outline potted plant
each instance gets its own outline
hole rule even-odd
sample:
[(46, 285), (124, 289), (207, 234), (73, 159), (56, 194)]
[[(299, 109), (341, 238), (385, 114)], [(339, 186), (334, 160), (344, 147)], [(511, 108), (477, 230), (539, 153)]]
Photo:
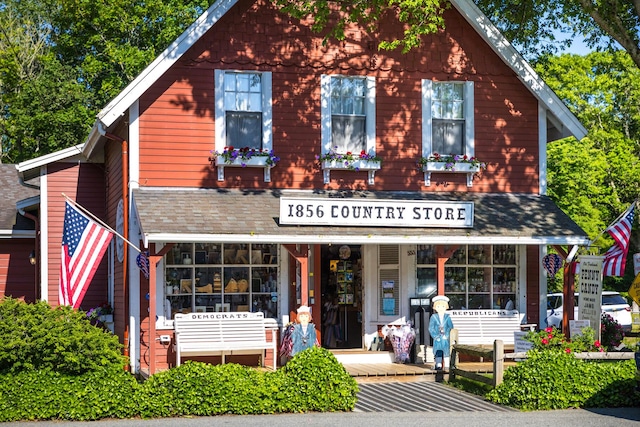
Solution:
[(265, 182), (270, 182), (270, 169), (279, 162), (280, 158), (276, 156), (273, 150), (258, 149), (246, 147), (240, 148), (236, 148), (232, 146), (226, 146), (221, 153), (212, 149), (210, 161), (214, 162), (218, 170), (218, 181), (224, 181), (224, 167), (257, 167), (264, 168), (265, 172)]
[(113, 326), (114, 322), (113, 317), (113, 307), (107, 302), (105, 302), (99, 306), (95, 307), (91, 309), (86, 313), (87, 317), (93, 325), (103, 326), (107, 328), (113, 332)]
[(330, 170), (341, 169), (355, 171), (368, 171), (368, 180), (369, 184), (373, 184), (375, 171), (381, 168), (382, 159), (376, 155), (370, 154), (363, 150), (357, 155), (351, 152), (341, 153), (337, 151), (338, 147), (336, 146), (327, 152), (321, 155), (316, 155), (316, 159), (321, 163), (321, 167), (324, 172), (324, 184), (329, 183), (330, 179)]
[(419, 168), (424, 174), (426, 187), (430, 185), (430, 176), (432, 172), (445, 173), (467, 173), (467, 186), (471, 187), (474, 174), (487, 167), (486, 163), (482, 162), (473, 156), (448, 154), (450, 155), (441, 155), (437, 152), (428, 157), (421, 157), (417, 163)]

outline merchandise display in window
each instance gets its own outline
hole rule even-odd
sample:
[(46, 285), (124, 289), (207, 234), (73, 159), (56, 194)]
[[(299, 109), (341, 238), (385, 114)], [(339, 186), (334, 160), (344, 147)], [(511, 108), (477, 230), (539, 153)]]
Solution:
[[(516, 301), (517, 284), (516, 245), (461, 245), (445, 263), (445, 295), (450, 298), (449, 305), (451, 309), (513, 309)], [(435, 279), (435, 267), (436, 259), (432, 255), (435, 251), (435, 246), (429, 245), (420, 245), (417, 252), (418, 258), (416, 291), (419, 295), (422, 288)]]
[(166, 317), (172, 319), (175, 313), (243, 311), (264, 313), (265, 317), (277, 318), (278, 293), (277, 288), (278, 273), (277, 244), (245, 244), (183, 243), (175, 245), (165, 258), (165, 295), (168, 302)]

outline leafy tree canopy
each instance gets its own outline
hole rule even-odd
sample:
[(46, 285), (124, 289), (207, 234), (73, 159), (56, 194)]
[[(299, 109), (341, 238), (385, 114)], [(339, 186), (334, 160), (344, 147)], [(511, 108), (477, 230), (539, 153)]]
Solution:
[[(473, 0), (477, 5), (521, 52), (531, 60), (543, 53), (554, 53), (570, 44), (573, 37), (577, 35), (584, 38), (590, 47), (603, 46), (610, 47), (619, 46), (628, 52), (636, 66), (640, 68), (640, 3), (635, 0)], [(420, 45), (420, 36), (436, 32), (445, 26), (441, 14), (451, 6), (448, 0), (383, 0), (328, 2), (324, 0), (273, 0), (286, 12), (295, 17), (313, 16), (313, 29), (321, 31), (331, 24), (327, 37), (344, 38), (344, 26), (350, 22), (356, 22), (373, 28), (383, 13), (394, 13), (399, 21), (405, 24), (404, 39), (388, 40), (380, 44), (381, 49), (393, 49), (401, 47), (404, 52)], [(340, 9), (341, 14), (337, 21), (330, 21), (331, 12)], [(563, 34), (567, 37), (558, 41), (558, 34)]]
[[(614, 243), (604, 231), (640, 194), (640, 99), (640, 70), (632, 65), (629, 55), (619, 52), (595, 52), (585, 56), (570, 55), (550, 56), (536, 65), (536, 70), (589, 130), (589, 136), (580, 141), (570, 138), (548, 144), (548, 193), (560, 207), (580, 225), (592, 239), (600, 237), (595, 243), (604, 250)], [(629, 288), (626, 282), (615, 289), (623, 291)], [(613, 282), (623, 283), (619, 279), (608, 278)], [(638, 247), (637, 241), (631, 246)]]
[(90, 129), (96, 113), (114, 97), (148, 64), (163, 50), (215, 0), (154, 0), (126, 2), (119, 0), (98, 1), (80, 0), (0, 0), (0, 162), (18, 162), (65, 148), (83, 141)]

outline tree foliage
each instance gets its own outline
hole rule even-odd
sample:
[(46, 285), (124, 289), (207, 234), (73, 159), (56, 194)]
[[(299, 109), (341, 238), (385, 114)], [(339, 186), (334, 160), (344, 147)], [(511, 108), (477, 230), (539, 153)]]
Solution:
[(114, 97), (148, 64), (209, 6), (214, 0), (167, 1), (159, 0), (124, 2), (120, 0), (96, 1), (82, 0), (6, 0), (0, 2), (0, 162), (18, 162), (65, 148), (82, 142), (90, 130), (96, 113)]
[(382, 40), (379, 45), (380, 49), (391, 50), (400, 48), (405, 52), (420, 46), (420, 39), (422, 35), (434, 33), (444, 27), (443, 12), (451, 6), (448, 1), (434, 0), (379, 0), (332, 2), (321, 0), (274, 0), (282, 11), (296, 18), (313, 17), (312, 31), (321, 32), (328, 28), (325, 39), (334, 38), (342, 41), (345, 37), (344, 30), (348, 24), (355, 23), (365, 26), (372, 32), (376, 31), (379, 20), (384, 14), (393, 14), (397, 20), (405, 25), (404, 37), (400, 39), (385, 40), (385, 34), (380, 34)]
[[(536, 65), (536, 70), (589, 130), (589, 135), (581, 141), (569, 138), (548, 144), (548, 193), (560, 207), (582, 227), (601, 249), (601, 253), (614, 243), (604, 231), (635, 200), (640, 196), (640, 156), (640, 71), (623, 51), (611, 52), (595, 52), (585, 56), (567, 55), (546, 57)], [(627, 275), (623, 278), (606, 277), (608, 287), (620, 291), (626, 291), (633, 280), (631, 262), (627, 261)], [(632, 235), (630, 255), (638, 251), (638, 237), (637, 228)]]
[(595, 52), (586, 56), (568, 55), (549, 57), (536, 65), (536, 70), (589, 130), (589, 135), (580, 142), (572, 138), (554, 142), (548, 146), (548, 194), (594, 239), (603, 230), (639, 196), (640, 180), (640, 108), (640, 72), (623, 52)]
[[(640, 68), (640, 5), (635, 0), (473, 0), (477, 5), (521, 52), (530, 59), (535, 59), (542, 53), (557, 53), (560, 48), (567, 47), (575, 36), (583, 37), (589, 46), (622, 47), (631, 57), (636, 66)], [(397, 20), (405, 25), (404, 38), (396, 40), (387, 40), (379, 46), (383, 49), (393, 49), (401, 47), (405, 52), (420, 45), (420, 37), (425, 34), (433, 33), (444, 27), (442, 13), (451, 6), (448, 0), (380, 0), (337, 2), (328, 2), (324, 0), (275, 0), (282, 10), (298, 18), (310, 16), (314, 19), (313, 30), (322, 31), (329, 25), (328, 37), (344, 38), (344, 26), (351, 22), (357, 22), (373, 29), (381, 16), (386, 13), (393, 13)], [(338, 8), (341, 16), (331, 19), (332, 8)], [(558, 40), (558, 34), (565, 34), (566, 38)]]

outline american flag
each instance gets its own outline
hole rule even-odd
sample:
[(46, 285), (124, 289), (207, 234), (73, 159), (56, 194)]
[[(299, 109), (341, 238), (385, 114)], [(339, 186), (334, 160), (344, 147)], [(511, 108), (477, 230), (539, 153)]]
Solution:
[(68, 202), (66, 201), (61, 256), (61, 267), (59, 285), (59, 305), (70, 305), (74, 308), (78, 308), (112, 238), (114, 234), (87, 217)]
[(631, 233), (634, 217), (635, 201), (618, 222), (607, 228), (606, 230), (614, 240), (615, 244), (605, 252), (603, 264), (603, 276), (623, 276), (625, 268)]
[(145, 278), (149, 279), (149, 258), (148, 260), (149, 252), (147, 251), (143, 251), (145, 252), (140, 252), (136, 258), (136, 263), (139, 268), (143, 274)]

